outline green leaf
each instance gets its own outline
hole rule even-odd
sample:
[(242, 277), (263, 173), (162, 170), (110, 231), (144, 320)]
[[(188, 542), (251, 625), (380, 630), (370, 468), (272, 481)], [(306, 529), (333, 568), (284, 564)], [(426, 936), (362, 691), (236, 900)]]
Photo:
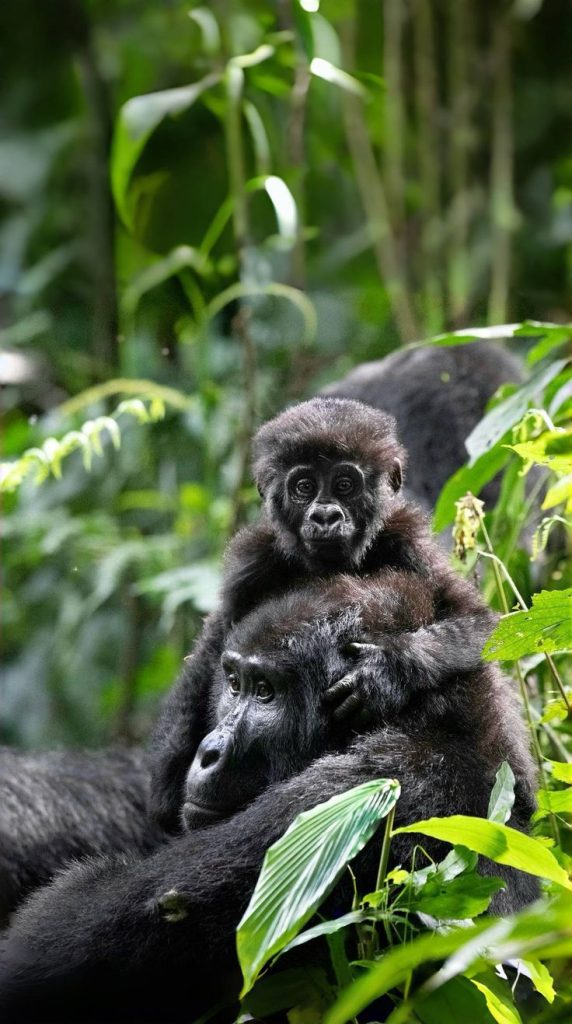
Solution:
[(438, 533), (452, 523), (455, 517), (455, 502), (461, 498), (469, 491), (477, 497), (483, 488), (508, 462), (510, 455), (505, 447), (498, 445), (485, 452), (471, 465), (463, 466), (452, 475), (441, 490), (433, 516), (433, 530)]
[(376, 830), (380, 821), (396, 804), (401, 789), (396, 780), (378, 779), (359, 786), (301, 814), (278, 841), (267, 851), (255, 890), (237, 931), (237, 951), (244, 978), (243, 994), (249, 991), (264, 964), (293, 938), (311, 916), (335, 883), (348, 861), (362, 849)]
[(501, 766), (496, 774), (495, 783), (492, 790), (487, 813), (487, 818), (492, 821), (499, 822), (504, 825), (510, 817), (515, 798), (514, 788), (515, 784), (515, 778), (511, 768), (506, 760)]
[(462, 874), (446, 882), (438, 873), (429, 877), (423, 888), (413, 895), (407, 903), (408, 909), (427, 914), (440, 920), (459, 920), (476, 917), (487, 909), (493, 895), (504, 887), (505, 883), (500, 879), (480, 876), (476, 871), (468, 874)]
[(472, 850), (497, 862), (554, 882), (572, 890), (572, 883), (550, 850), (533, 838), (505, 825), (475, 817), (459, 815), (454, 815), (446, 818), (433, 818), (396, 829), (393, 834), (418, 832), (444, 841), (465, 846)]
[(533, 816), (534, 822), (552, 813), (572, 813), (572, 788), (562, 790), (552, 790), (540, 789), (537, 794), (538, 809)]
[(564, 590), (546, 591), (533, 595), (531, 609), (527, 611), (518, 611), (503, 617), (484, 647), (483, 656), (486, 660), (517, 660), (523, 656), (540, 652), (549, 654), (565, 650), (572, 649), (572, 588)]
[(549, 971), (546, 966), (536, 959), (525, 959), (518, 961), (518, 968), (529, 977), (536, 990), (551, 1004), (554, 1000), (556, 994), (554, 988), (553, 979)]
[(494, 340), (513, 337), (521, 325), (513, 324), (505, 324), (486, 327), (473, 327), (465, 328), (455, 332), (450, 332), (434, 336), (429, 339), (429, 344), (438, 347), (450, 347), (462, 344), (467, 344), (479, 340)]
[(500, 989), (500, 985), (494, 993), (488, 986), (473, 978), (472, 984), (484, 995), (486, 1001), (487, 1007), (493, 1019), (499, 1024), (522, 1024), (522, 1020), (511, 999), (509, 989), (505, 992)]
[[(415, 1018), (420, 1020), (424, 1024), (450, 1024), (464, 1021), (468, 1024), (491, 1024), (491, 1016), (487, 1009), (486, 1003), (483, 997), (468, 978), (459, 977), (452, 979), (445, 985), (433, 992), (428, 996), (415, 1002)], [(386, 1024), (392, 1024), (390, 1016)]]
[(323, 1009), (332, 999), (333, 993), (323, 969), (309, 965), (302, 968), (295, 968), (280, 972), (275, 972), (259, 980), (254, 988), (245, 998), (243, 1008), (255, 1018), (264, 1018), (296, 1006), (317, 1006)]
[(361, 976), (349, 987), (343, 991), (333, 1007), (326, 1014), (324, 1024), (343, 1024), (352, 1019), (375, 999), (402, 983), (416, 967), (433, 960), (440, 960), (464, 946), (468, 940), (483, 935), (483, 944), (489, 934), (496, 935), (498, 925), (491, 928), (489, 923), (486, 919), (467, 929), (455, 929), (443, 934), (432, 933), (422, 935), (409, 943), (393, 947), (368, 973)]
[(479, 456), (493, 447), (522, 417), (533, 400), (543, 394), (544, 390), (551, 380), (557, 376), (566, 364), (566, 360), (558, 360), (542, 368), (508, 398), (496, 405), (488, 412), (472, 431), (465, 443), (470, 456), (470, 461), (473, 465)]
[(154, 131), (166, 117), (175, 117), (189, 108), (201, 95), (220, 81), (222, 75), (218, 72), (209, 74), (198, 82), (186, 86), (148, 94), (132, 98), (120, 110), (116, 126), (112, 152), (111, 167), (112, 188), (116, 204), (121, 216), (127, 225), (130, 225), (130, 210), (128, 200), (129, 185), (134, 168), (147, 142)]
[(564, 762), (550, 761), (553, 778), (564, 783), (572, 784), (572, 763)]
[(364, 910), (355, 910), (334, 919), (323, 921), (316, 925), (300, 933), (282, 949), (283, 953), (323, 935), (330, 935), (348, 926), (358, 924), (367, 920), (375, 919), (376, 915)]

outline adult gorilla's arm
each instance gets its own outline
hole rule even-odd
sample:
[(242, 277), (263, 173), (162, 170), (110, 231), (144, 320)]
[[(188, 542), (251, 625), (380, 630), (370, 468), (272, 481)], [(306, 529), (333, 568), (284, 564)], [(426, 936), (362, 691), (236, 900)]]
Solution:
[(208, 731), (209, 693), (213, 672), (217, 666), (222, 652), (225, 632), (222, 616), (215, 612), (206, 619), (201, 633), (175, 685), (168, 694), (152, 734), (148, 759), (151, 775), (149, 808), (152, 819), (170, 834), (180, 830), (180, 811), (183, 801), (183, 791), (186, 775), (200, 742)]
[[(16, 917), (0, 956), (0, 1015), (3, 1020), (85, 1020), (176, 1019), (173, 1007), (184, 1006), (184, 1020), (192, 1020), (219, 996), (236, 994), (238, 978), (221, 982), (221, 965), (235, 969), (234, 932), (251, 894), (266, 850), (302, 810), (373, 777), (400, 777), (403, 789), (396, 819), (402, 823), (420, 817), (455, 812), (485, 814), (491, 780), (481, 759), (453, 744), (441, 749), (389, 728), (360, 738), (348, 752), (321, 757), (294, 779), (273, 786), (241, 813), (207, 829), (180, 837), (143, 861), (105, 859), (77, 866), (34, 895)], [(375, 842), (369, 846), (358, 872), (363, 892), (374, 884), (378, 851)], [(398, 836), (392, 845), (393, 860), (406, 861), (415, 837)], [(175, 911), (160, 899), (175, 890)]]

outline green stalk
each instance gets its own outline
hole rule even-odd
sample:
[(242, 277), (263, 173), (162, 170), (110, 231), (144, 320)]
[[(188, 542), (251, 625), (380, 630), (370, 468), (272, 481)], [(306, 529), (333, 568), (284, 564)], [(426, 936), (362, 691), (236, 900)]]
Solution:
[(383, 147), (385, 186), (390, 206), (394, 228), (399, 236), (405, 220), (404, 183), (404, 163), (403, 146), (405, 135), (404, 93), (402, 67), (402, 31), (404, 15), (404, 6), (402, 0), (385, 0), (383, 7), (383, 76), (385, 83)]
[(416, 134), (421, 192), (423, 198), (422, 215), (421, 247), (422, 285), (424, 300), (425, 332), (430, 335), (443, 331), (443, 295), (440, 275), (441, 223), (439, 134), (437, 128), (438, 101), (436, 75), (436, 63), (433, 28), (433, 16), (428, 0), (416, 0), (414, 7), (414, 60), (416, 91), (417, 130)]
[(472, 93), (470, 78), (470, 66), (472, 35), (472, 9), (469, 0), (450, 0), (448, 6), (449, 28), (449, 39), (447, 48), (448, 80), (448, 92), (450, 116), (448, 144), (448, 176), (450, 219), (450, 237), (447, 268), (449, 306), (453, 326), (460, 326), (466, 316), (470, 287), (468, 242), (470, 214), (468, 193), (469, 189), (469, 157), (470, 149)]
[(492, 228), (491, 243), (492, 253), (491, 286), (487, 321), (491, 324), (508, 322), (509, 314), (509, 297), (511, 262), (511, 242), (515, 216), (513, 188), (513, 165), (514, 161), (513, 144), (511, 54), (512, 45), (511, 16), (510, 11), (502, 10), (494, 18), (492, 51), (494, 70), (492, 106), (493, 111), (491, 172), (490, 179), (490, 204)]

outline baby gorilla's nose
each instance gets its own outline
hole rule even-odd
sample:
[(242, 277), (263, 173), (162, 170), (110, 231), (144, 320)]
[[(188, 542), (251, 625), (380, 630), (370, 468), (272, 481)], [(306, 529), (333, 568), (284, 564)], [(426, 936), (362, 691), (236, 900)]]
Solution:
[(343, 513), (339, 506), (333, 505), (319, 505), (310, 511), (308, 518), (314, 524), (324, 528), (330, 528), (343, 522), (344, 518)]

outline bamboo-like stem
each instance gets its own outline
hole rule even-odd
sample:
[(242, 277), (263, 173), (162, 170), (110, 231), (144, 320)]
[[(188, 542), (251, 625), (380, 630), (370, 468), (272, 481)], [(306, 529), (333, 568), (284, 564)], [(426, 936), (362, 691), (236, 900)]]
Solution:
[(398, 237), (405, 219), (404, 180), (404, 154), (405, 120), (402, 56), (403, 0), (385, 0), (383, 7), (383, 75), (385, 83), (383, 149), (384, 181), (391, 212), (393, 225)]
[[(365, 120), (362, 100), (353, 93), (343, 90), (342, 101), (346, 138), (355, 169), (356, 182), (366, 217), (369, 235), (379, 275), (386, 290), (398, 333), (403, 344), (420, 337), (413, 297), (409, 292), (406, 279), (400, 268), (398, 249), (391, 222), (387, 197), (377, 164)], [(342, 39), (346, 64), (351, 67), (353, 63), (354, 40), (352, 30), (346, 26)]]
[(437, 124), (438, 103), (433, 18), (429, 0), (415, 0), (414, 33), (415, 90), (417, 119), (417, 140), (420, 184), (423, 198), (421, 244), (421, 266), (425, 333), (436, 334), (443, 330), (443, 296), (440, 259), (442, 221), (441, 216), (440, 185), (439, 136)]
[(492, 49), (494, 74), (492, 102), (493, 115), (492, 130), (492, 146), (490, 180), (491, 242), (492, 255), (491, 270), (491, 286), (487, 321), (491, 324), (507, 322), (509, 315), (509, 297), (511, 262), (511, 240), (515, 216), (513, 185), (512, 79), (511, 70), (512, 25), (510, 12), (504, 8), (494, 16)]
[[(242, 127), (242, 96), (244, 72), (231, 60), (227, 66), (226, 78), (227, 84), (227, 106), (225, 126), (226, 149), (229, 174), (230, 194), (233, 206), (232, 217), (235, 242), (238, 254), (240, 281), (244, 281), (248, 226), (248, 213)], [(247, 310), (240, 308), (233, 320), (233, 331), (241, 342), (243, 358), (243, 377), (245, 401), (242, 421), (237, 442), (239, 466), (232, 501), (231, 534), (236, 531), (241, 522), (243, 514), (242, 493), (248, 472), (250, 441), (255, 425), (256, 383), (256, 351), (249, 331)]]
[(450, 114), (448, 145), (448, 179), (450, 214), (450, 235), (447, 265), (448, 299), (450, 315), (453, 326), (461, 325), (466, 315), (469, 297), (469, 261), (468, 246), (470, 213), (469, 206), (469, 158), (471, 127), (471, 105), (470, 62), (472, 39), (472, 8), (469, 0), (454, 0), (448, 5), (449, 35), (447, 50), (448, 76), (448, 91)]

